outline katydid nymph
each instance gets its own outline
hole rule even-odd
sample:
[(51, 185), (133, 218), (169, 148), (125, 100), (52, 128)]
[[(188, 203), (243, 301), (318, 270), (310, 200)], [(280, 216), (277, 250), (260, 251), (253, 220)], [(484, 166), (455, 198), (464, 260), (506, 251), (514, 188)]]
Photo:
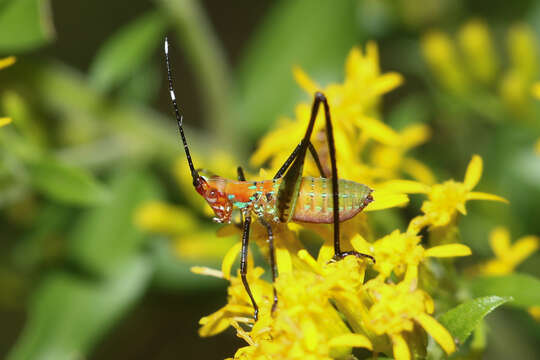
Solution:
[[(372, 189), (363, 184), (338, 178), (334, 138), (329, 106), (325, 95), (319, 91), (315, 93), (309, 124), (303, 138), (271, 180), (257, 181), (246, 181), (242, 168), (238, 167), (238, 180), (230, 180), (217, 176), (207, 177), (200, 175), (198, 170), (194, 167), (182, 124), (183, 117), (180, 113), (173, 87), (172, 73), (169, 58), (169, 45), (165, 37), (165, 56), (170, 95), (187, 160), (196, 191), (203, 196), (215, 214), (214, 221), (221, 223), (230, 223), (233, 211), (238, 210), (242, 213), (243, 225), (240, 270), (241, 280), (253, 306), (255, 322), (258, 317), (258, 307), (247, 281), (247, 258), (250, 227), (253, 218), (261, 223), (268, 233), (269, 255), (273, 283), (277, 275), (273, 231), (272, 226), (278, 223), (299, 222), (333, 224), (334, 255), (333, 260), (338, 261), (349, 255), (375, 260), (372, 256), (354, 251), (342, 251), (340, 245), (340, 223), (353, 217), (362, 211), (373, 200)], [(321, 103), (324, 109), (326, 134), (331, 166), (331, 177), (326, 178), (317, 153), (310, 140)], [(322, 177), (303, 176), (303, 169), (307, 151), (311, 153)], [(276, 309), (278, 297), (274, 286), (272, 312)]]

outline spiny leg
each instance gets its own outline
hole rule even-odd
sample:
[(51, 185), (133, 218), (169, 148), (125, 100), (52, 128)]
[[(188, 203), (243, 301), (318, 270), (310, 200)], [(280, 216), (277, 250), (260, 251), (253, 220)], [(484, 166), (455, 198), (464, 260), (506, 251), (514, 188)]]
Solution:
[[(300, 142), (293, 151), (281, 167), (276, 174), (273, 179), (278, 179), (282, 177), (285, 172), (296, 158), (298, 154), (300, 148), (302, 144)], [(323, 168), (318, 155), (314, 147), (310, 141), (308, 144), (308, 148), (312, 156), (321, 175), (321, 177), (326, 178), (326, 175)]]
[(247, 260), (249, 240), (249, 236), (251, 220), (251, 216), (248, 214), (244, 215), (242, 242), (241, 252), (240, 269), (241, 279), (245, 289), (252, 303), (254, 310), (254, 318), (256, 322), (258, 319), (258, 307), (250, 289), (247, 279)]
[(273, 295), (272, 314), (276, 310), (278, 301), (277, 292), (275, 287), (275, 283), (277, 275), (277, 269), (275, 249), (274, 244), (274, 240), (273, 231), (271, 225), (261, 217), (259, 220), (263, 226), (267, 229), (270, 258), (270, 263), (272, 275), (273, 291)]
[(321, 93), (317, 93), (315, 97), (320, 97), (324, 107), (326, 128), (330, 159), (331, 163), (333, 202), (333, 214), (334, 236), (334, 255), (333, 260), (340, 260), (349, 255), (353, 255), (359, 258), (362, 257), (368, 258), (375, 262), (375, 259), (370, 255), (361, 253), (354, 251), (350, 251), (342, 252), (340, 246), (339, 196), (339, 188), (335, 144), (329, 106), (326, 97)]

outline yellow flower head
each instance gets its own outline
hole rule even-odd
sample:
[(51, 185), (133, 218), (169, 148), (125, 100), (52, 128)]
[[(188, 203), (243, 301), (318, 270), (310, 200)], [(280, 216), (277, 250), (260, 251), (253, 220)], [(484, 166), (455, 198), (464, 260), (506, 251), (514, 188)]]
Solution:
[[(254, 325), (251, 316), (253, 310), (240, 280), (240, 276), (231, 277), (227, 274), (231, 261), (230, 257), (223, 261), (224, 272), (216, 272), (221, 276), (230, 279), (228, 304), (217, 312), (202, 319), (200, 332), (201, 336), (210, 336), (232, 326), (237, 330), (237, 334), (247, 342), (248, 346), (238, 350), (234, 358), (244, 359), (331, 359), (349, 354), (352, 347), (362, 347), (371, 349), (371, 344), (368, 338), (361, 334), (353, 334), (330, 301), (332, 297), (339, 297), (341, 293), (355, 291), (362, 285), (365, 265), (354, 258), (348, 258), (343, 261), (321, 266), (304, 249), (297, 255), (303, 262), (303, 266), (295, 268), (294, 272), (281, 274), (275, 284), (279, 297), (278, 308), (271, 315), (272, 292), (270, 283), (260, 279), (263, 270), (259, 268), (249, 269), (248, 277), (253, 294), (260, 307), (260, 318)], [(208, 274), (212, 272), (198, 268), (197, 272)], [(243, 328), (242, 324), (253, 327), (249, 332)], [(236, 252), (238, 248), (231, 250)]]
[(420, 243), (422, 238), (415, 233), (411, 232), (402, 233), (398, 230), (394, 230), (391, 234), (385, 236), (371, 244), (358, 235), (351, 240), (354, 249), (362, 253), (367, 253), (373, 255), (377, 262), (372, 266), (380, 275), (383, 279), (387, 279), (391, 276), (392, 272), (398, 276), (405, 275), (405, 279), (410, 282), (418, 280), (418, 266), (429, 257), (443, 258), (450, 257), (466, 256), (471, 254), (471, 250), (466, 246), (462, 244), (448, 244), (435, 246), (426, 250)]
[(479, 155), (474, 155), (469, 164), (463, 182), (458, 182), (454, 180), (448, 180), (440, 184), (436, 184), (431, 186), (412, 181), (400, 180), (390, 181), (384, 184), (383, 188), (392, 188), (405, 193), (423, 193), (428, 196), (428, 200), (424, 201), (421, 210), (425, 214), (414, 219), (411, 222), (409, 229), (413, 232), (417, 232), (425, 226), (442, 227), (450, 224), (455, 218), (458, 212), (466, 216), (466, 202), (470, 200), (490, 200), (495, 201), (508, 202), (507, 200), (496, 195), (480, 192), (474, 192), (473, 189), (479, 182), (482, 174), (483, 164), (482, 159)]
[(403, 336), (405, 332), (411, 332), (415, 323), (424, 328), (441, 346), (448, 355), (455, 351), (454, 341), (448, 331), (430, 315), (434, 309), (433, 301), (429, 295), (421, 290), (412, 288), (410, 283), (404, 282), (397, 284), (387, 284), (376, 280), (372, 280), (365, 285), (370, 289), (370, 294), (373, 299), (373, 304), (369, 309), (368, 318), (366, 326), (379, 335), (387, 334), (390, 338), (392, 343), (394, 359), (399, 360), (411, 358), (409, 348)]
[(490, 275), (502, 275), (512, 273), (516, 267), (537, 250), (540, 243), (540, 239), (536, 236), (529, 235), (520, 238), (513, 244), (510, 243), (510, 235), (507, 229), (503, 227), (497, 227), (491, 232), (489, 240), (492, 249), (495, 255), (494, 259), (488, 261), (480, 266), (480, 273)]

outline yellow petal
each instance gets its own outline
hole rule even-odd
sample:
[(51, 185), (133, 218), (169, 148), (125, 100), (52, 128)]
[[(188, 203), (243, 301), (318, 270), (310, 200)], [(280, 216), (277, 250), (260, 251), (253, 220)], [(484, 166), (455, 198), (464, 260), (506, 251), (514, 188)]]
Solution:
[(506, 203), (510, 202), (506, 199), (497, 195), (487, 193), (479, 192), (468, 192), (466, 196), (466, 200), (484, 200), (497, 201)]
[(16, 59), (14, 56), (10, 56), (2, 59), (0, 59), (0, 69), (7, 67), (15, 63)]
[(371, 245), (371, 244), (364, 239), (360, 234), (355, 234), (353, 238), (352, 238), (350, 242), (354, 249), (355, 250), (361, 253), (363, 253), (368, 254), (372, 252)]
[(320, 264), (304, 249), (303, 249), (298, 252), (297, 256), (302, 260), (316, 273), (320, 275), (324, 274), (323, 273), (323, 270)]
[(425, 251), (425, 257), (435, 257), (439, 258), (452, 257), (467, 256), (472, 254), (471, 250), (468, 246), (461, 244), (451, 244), (435, 246)]
[(406, 342), (402, 336), (400, 335), (394, 335), (390, 338), (392, 338), (393, 348), (393, 353), (395, 360), (410, 360), (411, 357), (409, 348)]
[(373, 85), (372, 90), (374, 95), (379, 95), (387, 93), (401, 85), (405, 81), (402, 75), (394, 72), (390, 72), (383, 75), (378, 78)]
[(321, 88), (314, 82), (311, 79), (300, 67), (294, 65), (293, 70), (293, 75), (296, 81), (300, 86), (303, 89), (308, 93), (312, 95)]
[(418, 280), (418, 265), (414, 264), (408, 264), (405, 276), (404, 281), (409, 283), (412, 284), (416, 284)]
[(477, 155), (473, 155), (473, 156), (467, 168), (464, 181), (464, 185), (468, 190), (472, 190), (478, 183), (481, 177), (483, 169), (483, 162), (481, 157)]
[(455, 345), (454, 340), (448, 331), (439, 323), (435, 319), (429, 315), (425, 314), (421, 314), (415, 317), (415, 319), (426, 331), (430, 335), (434, 338), (434, 339), (443, 349), (448, 355), (455, 351)]
[(408, 196), (405, 194), (398, 194), (384, 191), (380, 190), (381, 191), (374, 191), (373, 194), (374, 201), (368, 205), (364, 211), (374, 211), (386, 209), (394, 207), (402, 207), (408, 204), (409, 200)]
[(190, 272), (201, 275), (216, 277), (219, 278), (223, 278), (223, 274), (221, 271), (207, 267), (201, 266), (194, 266), (190, 268)]
[(350, 333), (336, 336), (329, 340), (328, 345), (330, 347), (338, 347), (342, 346), (347, 347), (358, 347), (367, 349), (372, 350), (372, 345), (369, 339), (365, 335), (357, 334)]
[(530, 235), (532, 236), (525, 236), (517, 240), (511, 247), (510, 254), (508, 254), (512, 260), (516, 265), (521, 263), (538, 249), (539, 245), (539, 241), (538, 237)]
[(403, 159), (402, 164), (403, 171), (408, 174), (413, 178), (427, 185), (432, 185), (436, 183), (436, 179), (434, 175), (430, 169), (426, 165), (419, 161), (415, 159), (407, 157)]
[(390, 192), (397, 193), (413, 194), (420, 193), (427, 193), (430, 191), (430, 187), (426, 185), (416, 181), (406, 180), (391, 180), (380, 184), (375, 188), (379, 189), (383, 189)]
[(5, 117), (0, 117), (0, 127), (4, 126), (12, 122), (11, 118)]
[(279, 274), (283, 274), (292, 272), (292, 260), (289, 252), (286, 248), (282, 247), (277, 247), (276, 252), (276, 260)]
[(497, 227), (491, 231), (489, 238), (489, 242), (492, 249), (497, 258), (504, 258), (508, 253), (510, 249), (510, 235), (507, 229), (503, 227)]
[(456, 204), (456, 209), (463, 215), (467, 215), (466, 206), (465, 208), (465, 203), (460, 203)]
[(221, 270), (223, 274), (223, 277), (228, 280), (230, 279), (230, 274), (232, 266), (235, 261), (236, 258), (240, 251), (241, 247), (242, 246), (240, 242), (233, 246), (229, 249), (224, 257), (222, 262), (222, 266)]
[(423, 124), (414, 124), (407, 127), (401, 131), (402, 145), (406, 148), (410, 148), (415, 147), (421, 144), (425, 143), (430, 136), (430, 129), (427, 125)]
[(381, 143), (389, 145), (399, 145), (400, 139), (399, 134), (392, 128), (381, 121), (372, 117), (362, 116), (355, 119), (357, 126), (365, 132), (365, 134)]

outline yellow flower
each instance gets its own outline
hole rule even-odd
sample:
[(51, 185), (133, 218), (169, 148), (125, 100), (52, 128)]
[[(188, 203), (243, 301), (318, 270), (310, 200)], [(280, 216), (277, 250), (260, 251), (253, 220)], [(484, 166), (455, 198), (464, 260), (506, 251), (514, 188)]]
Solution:
[(359, 234), (354, 237), (351, 242), (355, 250), (364, 253), (371, 254), (377, 260), (373, 267), (384, 279), (390, 278), (392, 272), (399, 276), (406, 274), (404, 278), (408, 281), (414, 281), (418, 279), (418, 265), (430, 257), (443, 258), (450, 257), (467, 256), (471, 254), (471, 250), (466, 246), (462, 244), (448, 244), (435, 246), (426, 250), (420, 243), (422, 238), (415, 233), (411, 232), (402, 233), (398, 230), (394, 230), (391, 234), (385, 236), (371, 244), (369, 243)]
[(423, 193), (428, 196), (428, 200), (424, 201), (421, 209), (424, 214), (415, 218), (410, 224), (409, 229), (413, 232), (417, 232), (425, 226), (430, 225), (434, 227), (442, 227), (450, 224), (455, 218), (458, 212), (466, 216), (466, 202), (470, 200), (485, 200), (498, 201), (507, 203), (507, 200), (499, 196), (481, 192), (473, 192), (472, 190), (478, 183), (482, 174), (483, 164), (482, 159), (479, 155), (474, 155), (469, 163), (463, 183), (452, 180), (448, 180), (442, 183), (430, 186), (413, 181), (401, 180), (389, 181), (382, 185), (384, 189), (391, 188), (404, 193)]
[[(539, 58), (538, 40), (532, 28), (525, 24), (516, 24), (507, 31), (507, 54), (510, 59), (508, 68), (499, 72), (499, 61), (493, 45), (490, 32), (485, 22), (476, 19), (468, 22), (459, 29), (456, 43), (449, 35), (439, 31), (430, 31), (423, 38), (421, 43), (424, 56), (437, 79), (445, 90), (459, 96), (463, 97), (464, 104), (470, 106), (471, 90), (477, 99), (499, 105), (495, 100), (499, 98), (509, 111), (521, 118), (534, 118), (535, 111), (530, 101), (529, 92), (532, 82), (537, 79), (539, 68), (538, 64)], [(489, 111), (490, 105), (485, 105), (482, 111), (489, 117), (498, 116)], [(495, 83), (499, 93), (490, 94), (490, 86)], [(459, 52), (456, 45), (460, 47)]]
[(457, 51), (454, 44), (448, 35), (439, 31), (429, 31), (421, 40), (422, 51), (425, 58), (440, 82), (447, 90), (458, 94), (466, 92), (470, 86), (468, 78), (460, 61), (457, 55)]
[[(260, 318), (255, 324), (251, 318), (253, 310), (244, 289), (239, 276), (229, 277), (231, 260), (239, 248), (235, 246), (224, 260), (222, 273), (217, 271), (217, 275), (230, 280), (228, 304), (217, 312), (201, 319), (200, 336), (210, 336), (222, 331), (231, 325), (235, 328), (239, 337), (243, 338), (249, 345), (236, 351), (235, 359), (330, 359), (339, 358), (349, 355), (352, 347), (372, 348), (371, 343), (365, 335), (352, 333), (331, 302), (331, 298), (343, 292), (354, 291), (362, 285), (365, 265), (354, 258), (349, 257), (343, 261), (321, 266), (303, 250), (298, 254), (298, 258), (303, 259), (303, 269), (299, 267), (292, 273), (281, 273), (275, 285), (279, 295), (279, 302), (276, 311), (271, 315), (272, 292), (271, 284), (259, 278), (263, 271), (259, 268), (249, 268), (248, 279), (254, 296), (260, 308)], [(209, 274), (214, 273), (205, 269), (197, 268), (196, 272)], [(252, 325), (251, 331), (247, 332), (240, 324)]]
[(434, 309), (433, 301), (428, 294), (421, 290), (412, 288), (410, 283), (404, 282), (397, 284), (388, 284), (374, 279), (365, 284), (373, 300), (373, 304), (369, 309), (367, 317), (366, 326), (378, 335), (388, 335), (392, 343), (393, 355), (396, 360), (407, 360), (412, 358), (404, 333), (413, 331), (414, 324), (418, 324), (435, 339), (448, 355), (455, 351), (454, 340), (447, 330), (430, 315)]
[(480, 266), (480, 273), (488, 275), (502, 275), (512, 273), (517, 266), (538, 249), (540, 239), (536, 236), (529, 235), (520, 238), (513, 244), (510, 243), (510, 235), (507, 229), (503, 227), (497, 227), (491, 232), (489, 240), (492, 249), (495, 255), (494, 259), (488, 261)]
[[(359, 48), (353, 48), (347, 58), (345, 66), (346, 77), (343, 83), (330, 85), (323, 89), (308, 77), (308, 75), (298, 68), (293, 69), (296, 80), (311, 97), (317, 90), (322, 90), (328, 99), (331, 108), (337, 151), (338, 164), (359, 164), (351, 167), (340, 167), (340, 176), (344, 178), (359, 179), (366, 183), (371, 183), (372, 172), (368, 166), (360, 164), (358, 155), (368, 140), (395, 145), (400, 144), (401, 139), (395, 131), (378, 119), (378, 105), (382, 95), (390, 91), (401, 84), (403, 80), (400, 74), (391, 73), (380, 74), (378, 50), (374, 42), (368, 42), (365, 55)], [(295, 120), (283, 119), (279, 121), (277, 128), (269, 133), (262, 139), (258, 148), (251, 158), (251, 163), (258, 167), (271, 158), (271, 168), (275, 170), (281, 165), (303, 136), (309, 120), (311, 108), (310, 103), (302, 103), (296, 107)], [(329, 169), (327, 146), (324, 134), (324, 119), (321, 111), (315, 125), (312, 141), (319, 154), (324, 168)], [(313, 174), (316, 168), (309, 162), (305, 171)]]
[(398, 178), (401, 170), (416, 180), (427, 184), (431, 184), (435, 183), (435, 177), (429, 168), (419, 161), (411, 157), (405, 155), (409, 150), (422, 144), (429, 138), (430, 134), (429, 128), (425, 125), (421, 124), (415, 124), (407, 127), (397, 134), (398, 139), (394, 145), (379, 144), (375, 144), (371, 153), (371, 161), (378, 170), (377, 174), (373, 176), (385, 179), (393, 179)]
[[(7, 67), (11, 65), (16, 61), (15, 57), (11, 56), (1, 59), (0, 60), (0, 69)], [(10, 123), (11, 123), (12, 119), (7, 117), (0, 117), (0, 127), (2, 127)]]

